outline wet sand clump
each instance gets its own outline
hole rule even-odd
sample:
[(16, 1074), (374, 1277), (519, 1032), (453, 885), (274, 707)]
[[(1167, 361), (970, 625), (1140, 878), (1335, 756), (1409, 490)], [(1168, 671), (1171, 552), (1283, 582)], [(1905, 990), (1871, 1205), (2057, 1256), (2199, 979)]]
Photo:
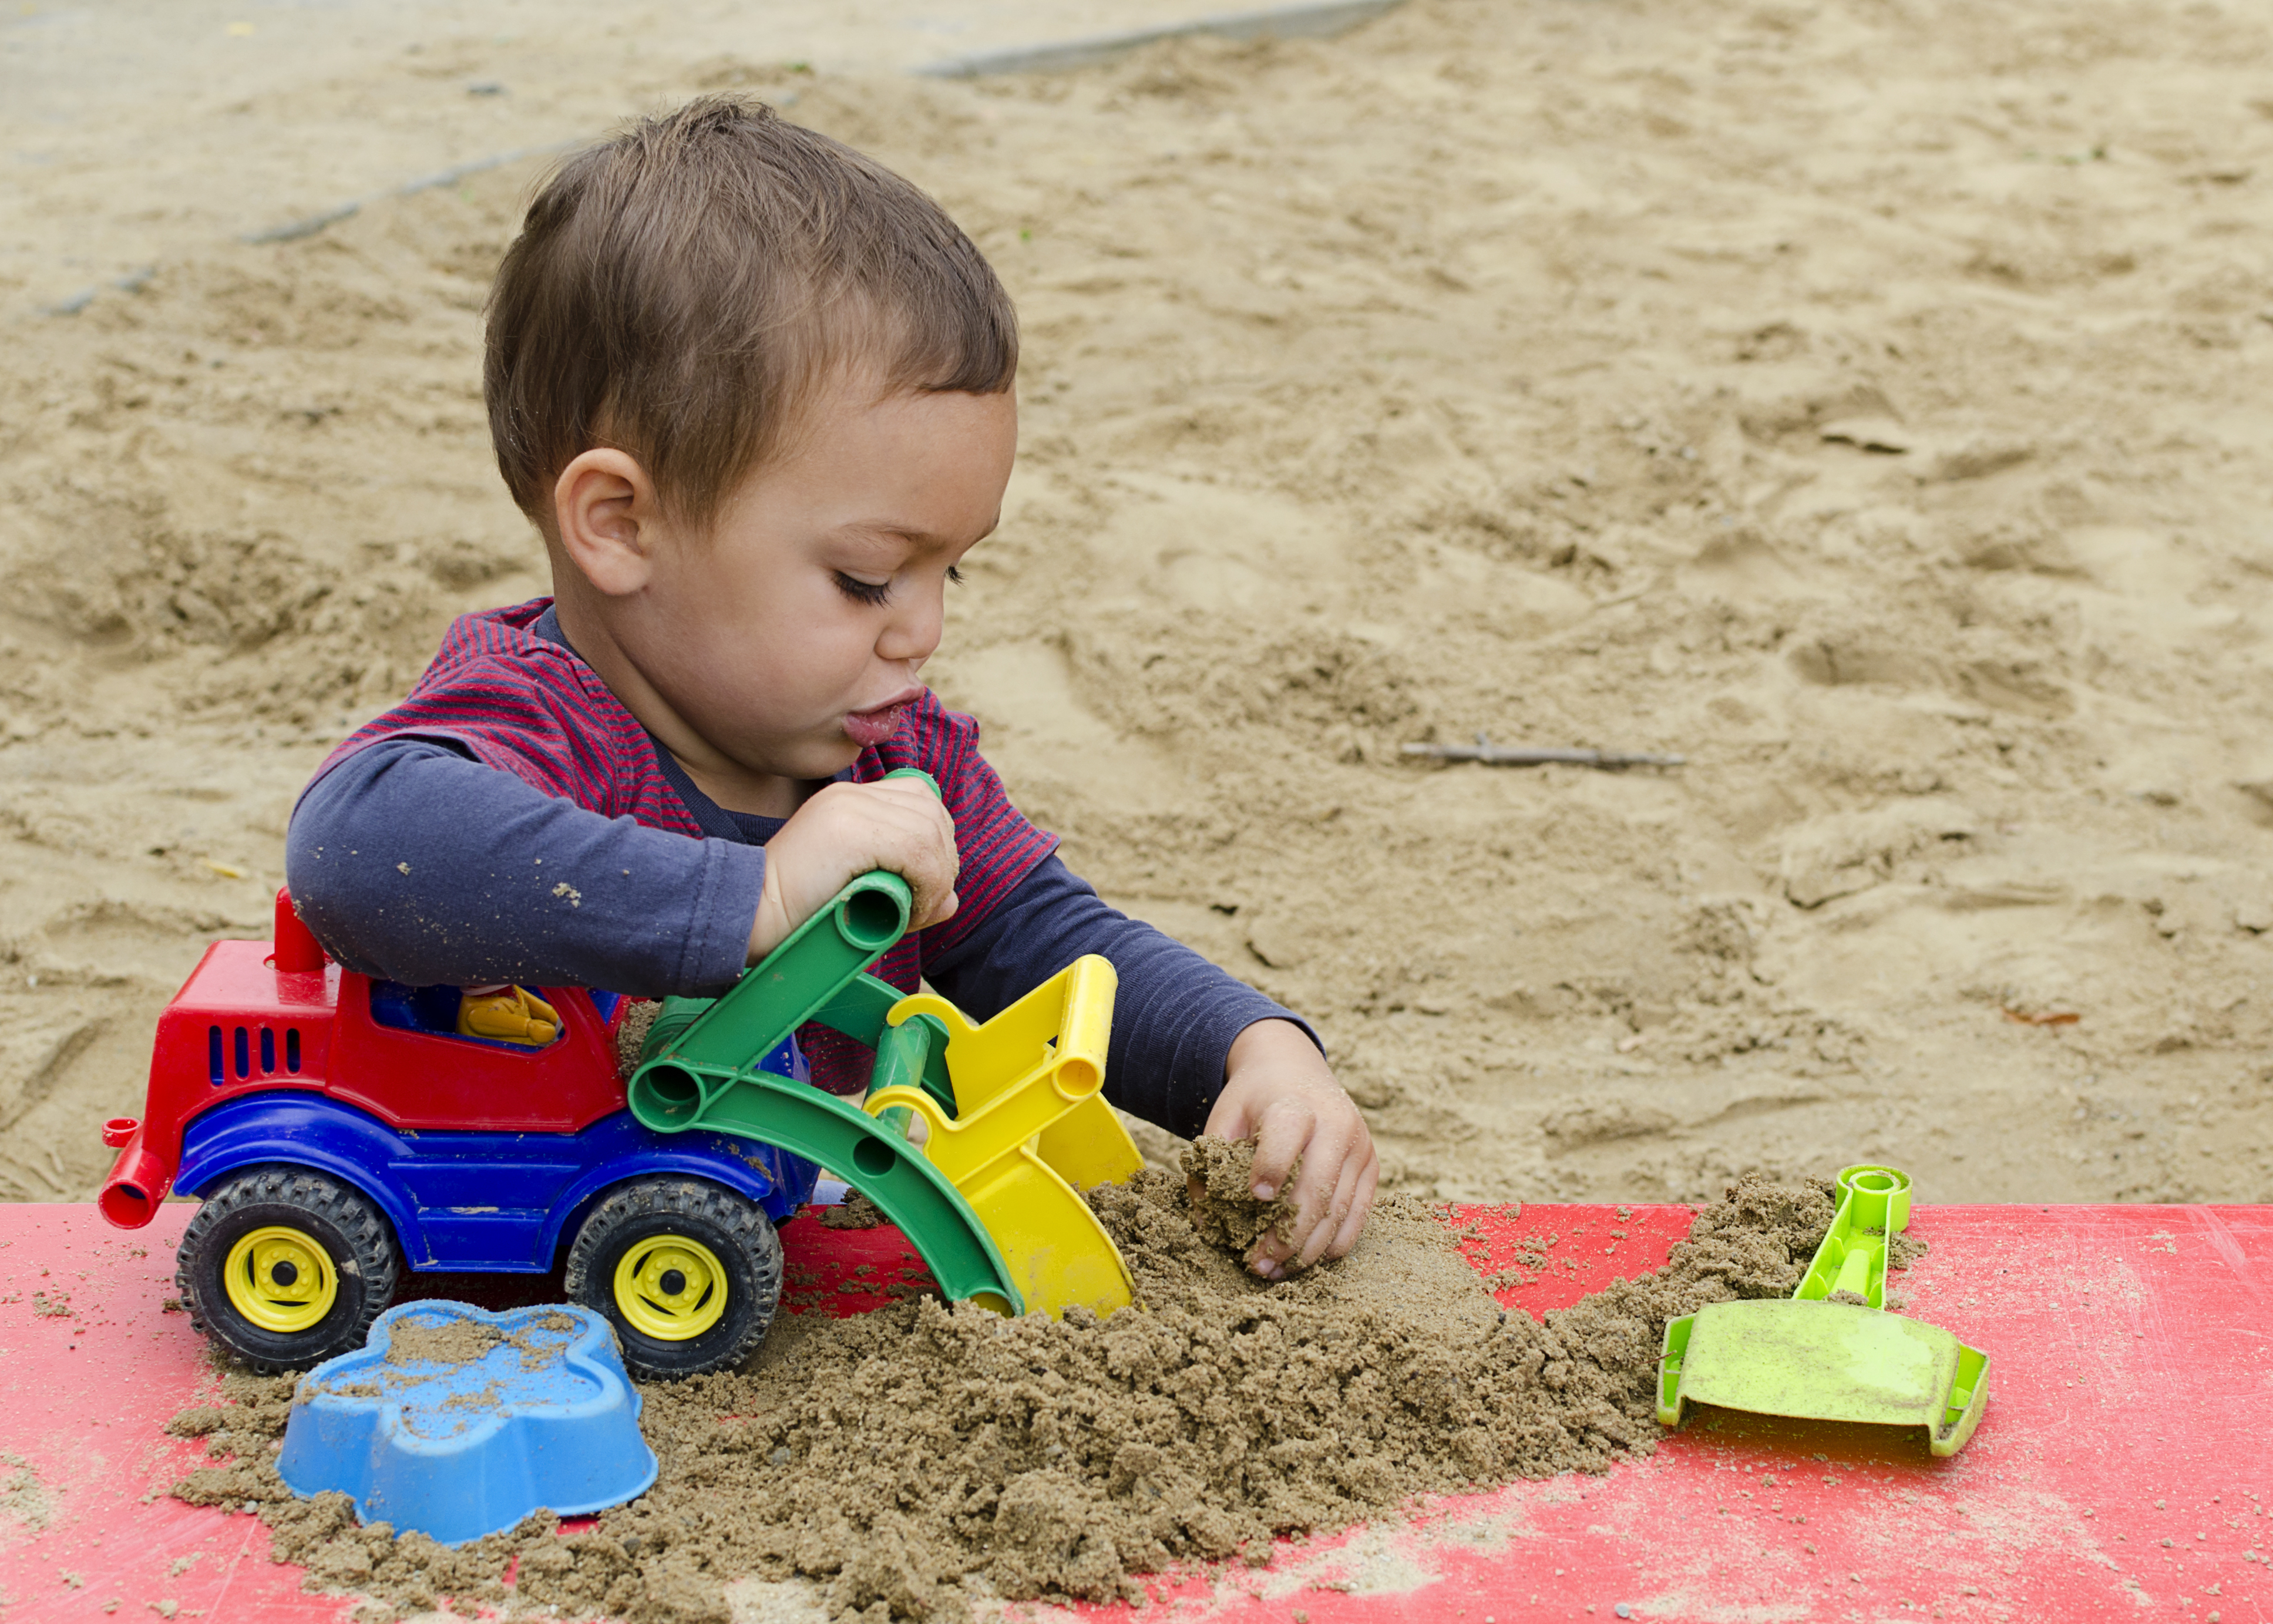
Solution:
[(1197, 1192), (1191, 1202), (1190, 1220), (1203, 1239), (1244, 1259), (1250, 1257), (1257, 1242), (1293, 1219), (1297, 1209), (1289, 1197), (1302, 1168), (1299, 1158), (1289, 1169), (1283, 1185), (1272, 1200), (1259, 1203), (1252, 1195), (1253, 1163), (1257, 1146), (1253, 1138), (1235, 1142), (1204, 1137), (1188, 1145), (1182, 1154), (1182, 1169)]
[(859, 1191), (848, 1191), (844, 1202), (818, 1209), (818, 1220), (825, 1229), (844, 1230), (868, 1229), (879, 1227), (887, 1222), (882, 1213)]
[(395, 1322), (391, 1328), (386, 1362), (389, 1365), (401, 1367), (431, 1365), (459, 1366), (480, 1361), (491, 1349), (506, 1341), (506, 1333), (492, 1325), (463, 1317), (426, 1321), (412, 1319)]

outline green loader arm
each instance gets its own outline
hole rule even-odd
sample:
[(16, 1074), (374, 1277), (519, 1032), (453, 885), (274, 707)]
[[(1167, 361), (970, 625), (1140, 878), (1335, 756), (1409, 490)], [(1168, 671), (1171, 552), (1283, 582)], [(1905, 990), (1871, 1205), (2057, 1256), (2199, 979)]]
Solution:
[(928, 1016), (889, 1027), (884, 1017), (904, 995), (865, 972), (906, 932), (913, 903), (902, 877), (880, 869), (855, 878), (716, 1002), (672, 999), (650, 1030), (626, 1089), (630, 1109), (641, 1124), (662, 1133), (702, 1129), (765, 1141), (857, 1178), (861, 1192), (909, 1237), (949, 1297), (988, 1299), (1002, 1312), (1022, 1313), (1025, 1305), (999, 1248), (961, 1194), (915, 1146), (853, 1105), (805, 1084), (758, 1070), (759, 1062), (804, 1024), (815, 1019), (879, 1051), (871, 1087), (919, 1084), (954, 1116), (954, 1097), (945, 1067), (946, 1032)]

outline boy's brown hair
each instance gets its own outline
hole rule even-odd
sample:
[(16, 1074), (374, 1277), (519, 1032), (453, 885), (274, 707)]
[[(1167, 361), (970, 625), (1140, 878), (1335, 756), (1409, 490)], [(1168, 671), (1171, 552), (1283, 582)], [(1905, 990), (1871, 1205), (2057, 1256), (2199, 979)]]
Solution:
[(500, 267), (488, 304), (484, 392), (499, 466), (518, 506), (551, 535), (552, 485), (566, 462), (594, 445), (620, 448), (640, 462), (675, 519), (706, 525), (744, 476), (780, 451), (817, 387), (850, 366), (874, 367), (890, 391), (998, 393), (1013, 384), (1019, 350), (1015, 309), (986, 259), (933, 199), (885, 167), (755, 102), (708, 95), (566, 159), (537, 193)]

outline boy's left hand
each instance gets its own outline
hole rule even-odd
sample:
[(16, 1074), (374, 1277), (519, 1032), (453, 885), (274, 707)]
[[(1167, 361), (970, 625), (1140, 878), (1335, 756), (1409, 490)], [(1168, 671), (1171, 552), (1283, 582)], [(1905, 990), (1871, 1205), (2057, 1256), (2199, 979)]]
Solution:
[(1249, 1025), (1235, 1040), (1227, 1056), (1226, 1081), (1203, 1132), (1233, 1140), (1257, 1135), (1253, 1191), (1257, 1199), (1271, 1200), (1299, 1157), (1301, 1164), (1292, 1195), (1298, 1210), (1287, 1236), (1275, 1231), (1258, 1241), (1250, 1267), (1265, 1278), (1280, 1279), (1322, 1259), (1341, 1258), (1354, 1245), (1374, 1199), (1379, 1175), (1378, 1157), (1363, 1119), (1315, 1045), (1300, 1027), (1284, 1019), (1267, 1019)]

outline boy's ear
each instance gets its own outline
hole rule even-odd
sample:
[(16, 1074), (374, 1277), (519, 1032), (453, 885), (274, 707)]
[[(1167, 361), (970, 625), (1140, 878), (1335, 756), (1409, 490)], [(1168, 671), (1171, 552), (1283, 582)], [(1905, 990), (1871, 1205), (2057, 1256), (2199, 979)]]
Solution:
[(580, 573), (601, 593), (612, 597), (626, 596), (645, 587), (651, 575), (654, 547), (660, 538), (661, 517), (653, 484), (635, 458), (614, 448), (595, 447), (580, 454), (563, 468), (554, 485), (554, 510), (560, 545)]

